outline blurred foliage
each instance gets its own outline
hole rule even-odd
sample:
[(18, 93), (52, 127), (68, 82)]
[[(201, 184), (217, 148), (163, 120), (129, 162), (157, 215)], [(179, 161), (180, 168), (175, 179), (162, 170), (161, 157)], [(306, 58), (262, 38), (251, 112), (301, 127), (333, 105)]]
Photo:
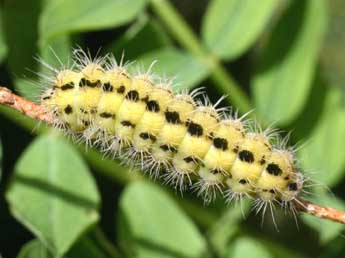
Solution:
[[(39, 56), (49, 64), (60, 66), (57, 55), (64, 64), (68, 61), (72, 48), (78, 46), (89, 49), (92, 54), (112, 52), (119, 59), (124, 52), (127, 59), (136, 61), (144, 67), (157, 60), (154, 71), (162, 76), (175, 78), (175, 90), (204, 86), (211, 99), (215, 101), (222, 95), (227, 95), (226, 105), (231, 104), (242, 114), (254, 108), (254, 115), (264, 126), (273, 123), (286, 131), (292, 130), (291, 144), (297, 144), (301, 169), (312, 178), (314, 187), (306, 189), (310, 192), (309, 200), (345, 210), (345, 83), (345, 30), (345, 3), (341, 0), (209, 0), (195, 1), (139, 0), (5, 0), (0, 6), (0, 82), (30, 99), (36, 99), (40, 90), (37, 73), (44, 73), (46, 68), (33, 58)], [(228, 207), (220, 200), (206, 208), (192, 193), (186, 193), (183, 198), (158, 182), (150, 182), (138, 173), (128, 171), (117, 162), (104, 157), (95, 150), (85, 150), (85, 146), (78, 146), (42, 125), (37, 127), (36, 122), (0, 105), (0, 226), (0, 252), (4, 258), (15, 257), (94, 257), (167, 257), (176, 258), (209, 257), (232, 258), (243, 257), (278, 258), (292, 257), (342, 257), (345, 251), (343, 232), (345, 226), (304, 215), (298, 218), (298, 230), (291, 216), (277, 210), (275, 214), (279, 232), (274, 227), (268, 213), (261, 227), (261, 216), (250, 212), (250, 202)]]

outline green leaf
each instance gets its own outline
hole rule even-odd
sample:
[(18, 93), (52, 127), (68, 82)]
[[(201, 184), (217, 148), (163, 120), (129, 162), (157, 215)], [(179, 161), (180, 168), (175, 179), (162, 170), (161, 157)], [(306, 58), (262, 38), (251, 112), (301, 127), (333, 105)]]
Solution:
[[(107, 258), (108, 256), (96, 245), (95, 241), (92, 240), (88, 237), (84, 237), (78, 241), (65, 256), (65, 257), (72, 258)], [(111, 258), (115, 258), (117, 257), (113, 257)]]
[[(6, 42), (8, 50), (7, 59), (10, 73), (15, 75), (14, 85), (17, 91), (27, 87), (23, 85), (23, 78), (36, 80), (37, 76), (31, 71), (37, 71), (38, 64), (33, 57), (38, 53), (37, 48), (37, 38), (38, 34), (37, 29), (38, 19), (41, 6), (41, 0), (28, 0), (24, 1), (20, 0), (13, 0), (9, 1), (5, 1), (3, 8), (3, 17), (4, 25), (3, 27), (6, 38)], [(32, 84), (31, 86), (21, 94), (30, 99), (33, 99), (33, 95), (37, 96), (38, 88), (34, 88)], [(37, 92), (32, 94), (31, 90)], [(26, 95), (29, 91), (30, 95)]]
[(2, 173), (3, 159), (3, 152), (1, 138), (0, 139), (0, 183), (2, 178)]
[[(73, 258), (107, 258), (103, 251), (91, 240), (87, 237), (84, 237), (78, 241), (64, 257)], [(51, 258), (53, 257), (49, 251), (43, 243), (37, 239), (36, 239), (29, 242), (22, 247), (17, 257), (18, 258)]]
[(3, 18), (2, 11), (0, 8), (0, 64), (5, 59), (7, 52), (7, 46), (5, 42), (5, 35), (3, 29)]
[(120, 57), (124, 53), (126, 60), (135, 60), (139, 56), (154, 50), (172, 45), (172, 42), (167, 33), (158, 21), (152, 17), (148, 17), (147, 15), (141, 15), (137, 21), (132, 25), (128, 29), (123, 35), (108, 48), (108, 52), (112, 52), (116, 57)]
[(313, 129), (310, 133), (308, 143), (307, 141), (306, 146), (301, 149), (300, 155), (304, 171), (316, 171), (315, 180), (320, 183), (325, 185), (332, 186), (339, 182), (340, 178), (344, 176), (345, 168), (345, 150), (344, 146), (345, 140), (345, 109), (343, 103), (343, 94), (341, 90), (336, 88), (331, 88), (327, 93), (324, 110), (319, 115), (320, 117)]
[[(345, 229), (345, 225), (338, 223), (321, 219), (307, 214), (303, 214), (302, 218), (305, 223), (314, 229), (319, 233), (319, 240), (322, 245), (324, 245), (331, 241), (337, 237), (342, 237), (341, 232)], [(318, 192), (313, 199), (313, 203), (314, 202), (320, 205), (323, 205), (341, 210), (345, 210), (345, 203), (341, 199), (337, 198), (333, 195)]]
[(286, 124), (296, 117), (302, 109), (308, 96), (317, 62), (320, 47), (326, 27), (327, 13), (327, 9), (324, 0), (308, 0), (304, 1), (294, 0), (292, 4), (275, 28), (267, 45), (260, 56), (257, 64), (258, 68), (254, 76), (252, 85), (254, 93), (255, 105), (259, 116), (266, 122), (277, 122), (280, 124)]
[(61, 255), (65, 253), (81, 234), (97, 221), (99, 217), (97, 210), (99, 205), (99, 195), (94, 181), (88, 169), (78, 154), (64, 139), (53, 135), (48, 136), (41, 136), (31, 144), (21, 157), (15, 167), (13, 180), (6, 194), (12, 214), (41, 240), (54, 254)]
[(42, 242), (41, 242), (37, 239), (33, 240), (32, 240), (24, 245), (17, 256), (17, 258), (52, 258), (51, 254), (49, 252)]
[(229, 240), (237, 233), (239, 232), (240, 227), (239, 223), (243, 220), (244, 216), (243, 214), (247, 214), (251, 207), (251, 203), (245, 199), (240, 208), (234, 207), (227, 209), (215, 222), (210, 229), (208, 233), (208, 237), (209, 241), (212, 245), (213, 248), (219, 257), (225, 257), (227, 253)]
[(272, 14), (276, 6), (279, 1), (273, 0), (262, 0), (258, 3), (255, 3), (251, 0), (214, 0), (209, 3), (203, 22), (202, 31), (203, 39), (210, 50), (219, 57), (225, 59), (233, 59), (244, 53), (255, 41), (264, 28)]
[(265, 258), (271, 258), (273, 257), (267, 249), (259, 242), (254, 239), (246, 237), (240, 237), (230, 246), (229, 251), (228, 258), (241, 258), (246, 257)]
[(141, 181), (130, 184), (125, 190), (120, 200), (121, 216), (119, 223), (120, 228), (119, 237), (122, 244), (136, 254), (136, 257), (200, 257), (202, 253), (206, 251), (206, 243), (193, 223), (164, 191), (153, 184)]
[(72, 32), (86, 31), (116, 27), (127, 23), (134, 19), (143, 9), (145, 7), (147, 0), (105, 0), (101, 1), (95, 0), (62, 0), (58, 1), (51, 1), (43, 11), (40, 20), (40, 26), (41, 40), (44, 41), (63, 34), (68, 34)]
[(152, 71), (163, 77), (170, 78), (175, 78), (174, 83), (174, 90), (177, 91), (182, 89), (186, 89), (191, 88), (195, 86), (208, 76), (209, 72), (207, 65), (200, 62), (190, 54), (182, 50), (178, 50), (174, 48), (163, 48), (146, 54), (142, 56), (138, 59), (138, 63), (141, 64), (147, 69), (152, 63), (152, 62), (157, 61), (157, 63), (152, 67)]

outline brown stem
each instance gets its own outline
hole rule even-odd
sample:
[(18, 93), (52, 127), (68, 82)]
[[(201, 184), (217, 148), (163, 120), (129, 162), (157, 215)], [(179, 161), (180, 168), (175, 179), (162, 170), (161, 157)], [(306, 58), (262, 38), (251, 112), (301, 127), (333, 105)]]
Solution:
[(10, 107), (17, 110), (25, 115), (34, 119), (50, 123), (52, 122), (52, 117), (48, 114), (43, 106), (37, 104), (27, 100), (19, 96), (12, 93), (9, 89), (4, 87), (0, 87), (0, 104), (2, 104)]
[[(43, 121), (49, 124), (53, 123), (52, 122), (52, 116), (48, 115), (44, 107), (35, 103), (34, 103), (14, 94), (8, 89), (4, 87), (0, 87), (0, 104), (5, 105), (17, 110), (27, 116), (32, 118), (36, 120)], [(311, 203), (302, 199), (295, 200), (295, 205), (298, 211), (306, 213), (320, 218), (329, 220), (345, 224), (345, 212), (334, 209), (335, 208), (326, 207)]]

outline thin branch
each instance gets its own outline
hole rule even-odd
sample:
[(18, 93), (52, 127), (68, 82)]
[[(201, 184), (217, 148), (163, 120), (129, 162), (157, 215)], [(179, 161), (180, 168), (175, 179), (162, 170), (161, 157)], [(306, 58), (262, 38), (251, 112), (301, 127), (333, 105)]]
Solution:
[[(43, 121), (49, 124), (53, 123), (52, 122), (52, 116), (48, 115), (44, 107), (38, 104), (34, 103), (12, 93), (9, 89), (4, 87), (0, 87), (0, 104), (10, 107), (22, 113), (27, 116), (32, 118), (36, 120)], [(302, 199), (298, 199), (295, 203), (296, 207), (299, 212), (303, 212), (320, 218), (329, 220), (345, 224), (345, 212), (329, 207), (322, 206), (314, 204)]]

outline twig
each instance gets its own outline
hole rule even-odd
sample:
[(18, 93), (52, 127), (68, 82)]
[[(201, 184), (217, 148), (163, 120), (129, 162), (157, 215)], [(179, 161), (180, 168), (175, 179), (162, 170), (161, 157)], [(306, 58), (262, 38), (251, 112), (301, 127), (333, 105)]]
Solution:
[[(52, 116), (48, 115), (44, 107), (38, 104), (34, 103), (12, 93), (9, 89), (4, 87), (0, 87), (0, 104), (10, 107), (22, 113), (27, 116), (32, 118), (36, 120), (43, 121), (49, 124), (53, 123), (52, 122)], [(296, 208), (299, 212), (303, 212), (320, 218), (329, 220), (345, 224), (345, 212), (330, 207), (326, 207), (311, 203), (302, 199), (295, 201)]]
[(36, 104), (23, 98), (12, 93), (9, 89), (4, 87), (0, 87), (0, 103), (2, 104), (10, 107), (17, 110), (27, 116), (36, 120), (45, 121), (43, 122), (51, 123), (53, 118), (49, 115), (48, 115), (44, 107)]

